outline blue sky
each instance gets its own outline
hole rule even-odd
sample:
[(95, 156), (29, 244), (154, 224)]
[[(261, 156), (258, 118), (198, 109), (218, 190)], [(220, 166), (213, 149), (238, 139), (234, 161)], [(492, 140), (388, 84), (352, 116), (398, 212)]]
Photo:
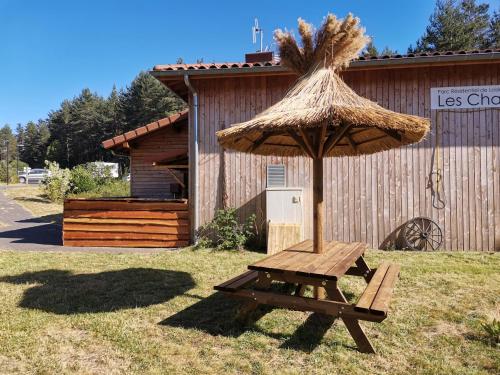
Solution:
[[(179, 56), (187, 62), (193, 62), (202, 57), (205, 62), (222, 61), (241, 61), (245, 53), (256, 49), (252, 44), (251, 33), (254, 17), (258, 17), (265, 36), (265, 44), (272, 44), (272, 30), (279, 28), (296, 29), (298, 16), (318, 25), (326, 13), (330, 11), (342, 17), (349, 11), (358, 16), (380, 50), (386, 45), (403, 53), (422, 34), (434, 7), (434, 0), (402, 1), (391, 0), (285, 1), (218, 1), (88, 0), (84, 1), (58, 0), (0, 0), (0, 125), (21, 123), (46, 117), (50, 110), (57, 109), (63, 99), (75, 97), (85, 86), (102, 95), (108, 95), (113, 86), (124, 87), (142, 70), (147, 70), (156, 64), (174, 63)], [(490, 5), (498, 6), (498, 0), (491, 0)]]

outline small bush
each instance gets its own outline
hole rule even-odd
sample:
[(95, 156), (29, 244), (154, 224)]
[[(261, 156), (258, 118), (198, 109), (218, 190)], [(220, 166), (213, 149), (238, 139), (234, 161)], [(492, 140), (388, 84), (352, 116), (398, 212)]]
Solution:
[(92, 172), (92, 170), (83, 165), (79, 165), (71, 170), (71, 175), (70, 179), (71, 185), (71, 189), (72, 193), (88, 192), (96, 189), (98, 185), (97, 181)]
[(493, 345), (499, 346), (500, 344), (500, 321), (494, 319), (490, 322), (483, 322), (481, 325), (487, 336), (488, 340), (492, 346)]
[(253, 213), (242, 225), (238, 221), (235, 207), (223, 210), (218, 210), (215, 215), (212, 221), (201, 227), (198, 231), (199, 240), (197, 246), (199, 248), (205, 248), (212, 247), (218, 250), (227, 250), (236, 249), (241, 250), (246, 243), (255, 236), (255, 216)]
[(111, 179), (106, 182), (98, 186), (93, 190), (88, 191), (84, 192), (79, 192), (73, 193), (68, 197), (90, 198), (113, 197), (126, 197), (130, 196), (130, 183), (119, 179)]
[(49, 175), (44, 178), (41, 183), (41, 188), (43, 192), (51, 202), (58, 202), (62, 201), (67, 193), (70, 189), (70, 180), (71, 174), (69, 170), (60, 168), (57, 162), (51, 162), (45, 161), (46, 167), (49, 171)]

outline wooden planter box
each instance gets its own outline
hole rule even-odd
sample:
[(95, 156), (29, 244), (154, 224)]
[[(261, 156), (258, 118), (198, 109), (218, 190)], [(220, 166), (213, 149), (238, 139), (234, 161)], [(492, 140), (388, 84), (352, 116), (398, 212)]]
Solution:
[(188, 204), (186, 200), (166, 200), (135, 198), (100, 198), (96, 199), (68, 199), (64, 200), (63, 229), (63, 245), (68, 246), (127, 247), (162, 247), (166, 248), (187, 246), (189, 242), (189, 219)]

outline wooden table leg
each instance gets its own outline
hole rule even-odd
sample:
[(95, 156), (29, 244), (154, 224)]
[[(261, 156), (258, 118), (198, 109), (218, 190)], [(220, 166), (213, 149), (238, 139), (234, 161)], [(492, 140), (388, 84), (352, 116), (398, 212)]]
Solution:
[(362, 274), (362, 275), (367, 283), (372, 279), (373, 273), (362, 256), (360, 256), (355, 262), (357, 267)]
[[(258, 307), (259, 303), (253, 300), (248, 300), (241, 303), (238, 309), (236, 320), (243, 324), (247, 324), (252, 314)], [(264, 290), (268, 289), (271, 285), (272, 280), (265, 275), (265, 273), (259, 272), (259, 277), (254, 286), (255, 289)]]
[(295, 290), (294, 296), (300, 296), (300, 297), (304, 296), (305, 291), (306, 289), (306, 285), (300, 284), (298, 284)]
[[(364, 353), (375, 353), (374, 349), (368, 338), (360, 325), (358, 320), (352, 318), (344, 317), (340, 315), (346, 327), (353, 338), (359, 350)], [(348, 301), (338, 287), (336, 285), (326, 288), (326, 292), (331, 300), (347, 303)]]

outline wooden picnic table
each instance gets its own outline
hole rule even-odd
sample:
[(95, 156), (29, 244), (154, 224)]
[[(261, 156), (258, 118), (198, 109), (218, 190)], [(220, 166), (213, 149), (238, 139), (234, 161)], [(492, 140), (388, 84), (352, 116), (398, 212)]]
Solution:
[[(399, 265), (383, 263), (376, 269), (370, 269), (363, 257), (368, 245), (361, 243), (346, 243), (335, 241), (324, 243), (324, 253), (313, 253), (313, 241), (306, 240), (287, 249), (258, 261), (248, 266), (248, 271), (229, 280), (215, 287), (215, 289), (245, 300), (240, 310), (241, 317), (247, 316), (261, 304), (265, 304), (302, 311), (310, 311), (342, 318), (348, 330), (355, 341), (360, 351), (374, 354), (374, 349), (360, 325), (358, 320), (380, 322), (386, 318), (393, 289), (399, 273)], [(338, 286), (338, 280), (345, 275), (359, 276), (364, 278), (368, 285), (356, 304), (350, 304)], [(282, 282), (295, 285), (295, 290), (292, 295), (280, 293), (270, 290), (272, 282)], [(303, 296), (307, 285), (326, 290), (326, 299), (317, 299)]]

